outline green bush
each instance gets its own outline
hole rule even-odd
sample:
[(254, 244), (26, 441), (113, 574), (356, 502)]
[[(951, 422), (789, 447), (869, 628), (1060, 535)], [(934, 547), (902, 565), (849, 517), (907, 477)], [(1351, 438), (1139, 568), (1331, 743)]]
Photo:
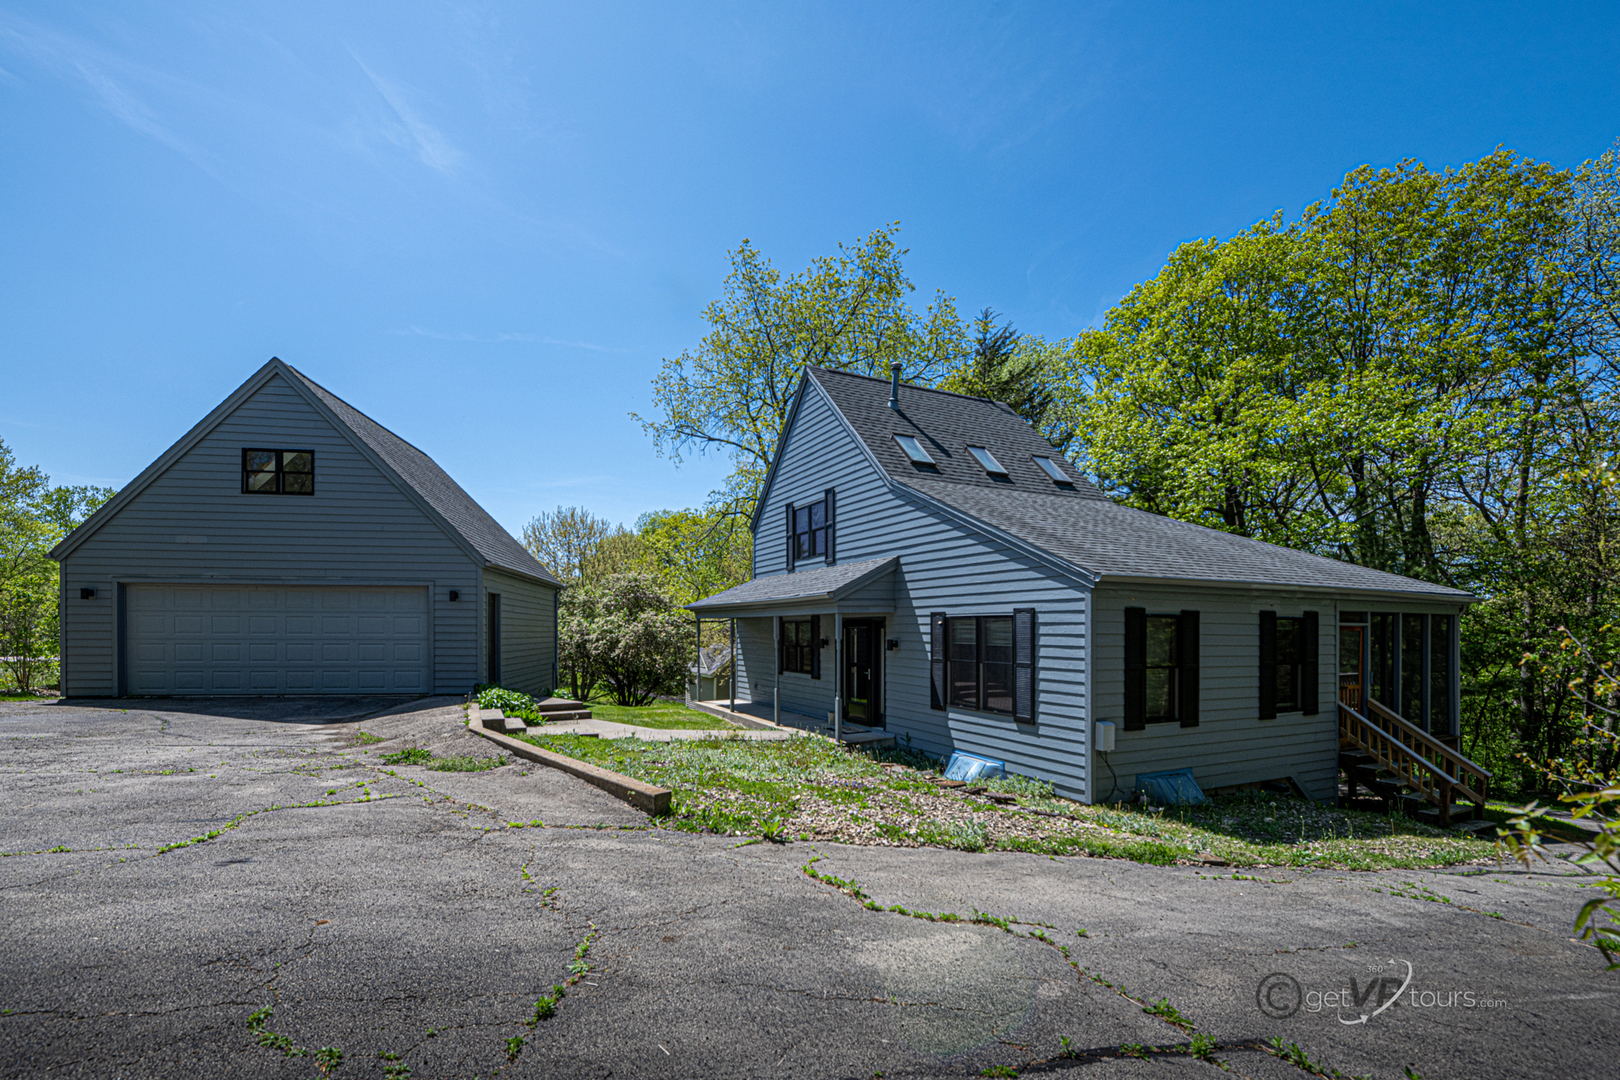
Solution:
[(504, 688), (494, 684), (481, 684), (475, 688), (478, 704), (481, 709), (498, 709), (507, 715), (514, 715), (523, 710), (532, 710), (535, 705), (534, 699), (525, 694)]

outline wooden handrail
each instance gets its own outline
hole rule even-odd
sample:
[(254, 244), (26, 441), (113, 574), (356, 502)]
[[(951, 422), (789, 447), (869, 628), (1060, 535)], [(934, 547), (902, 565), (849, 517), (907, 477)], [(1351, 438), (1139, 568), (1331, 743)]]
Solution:
[[(1396, 721), (1395, 730), (1404, 733), (1415, 733), (1423, 738), (1412, 740), (1420, 745), (1414, 746), (1383, 728), (1341, 701), (1338, 703), (1341, 735), (1368, 752), (1384, 767), (1397, 775), (1439, 808), (1442, 824), (1449, 824), (1453, 792), (1457, 792), (1483, 809), (1488, 773), (1383, 707), (1379, 707), (1380, 713)], [(1446, 771), (1435, 761), (1473, 766), (1468, 771), (1479, 774), (1478, 783), (1469, 783)], [(1437, 748), (1432, 760), (1421, 751), (1428, 748)]]
[(1430, 751), (1435, 756), (1447, 762), (1457, 773), (1468, 772), (1488, 781), (1492, 776), (1489, 772), (1458, 752), (1446, 746), (1427, 732), (1399, 715), (1375, 699), (1368, 697), (1369, 712), (1375, 712), (1392, 723), (1396, 730), (1409, 737), (1401, 739), (1410, 746), (1415, 742)]

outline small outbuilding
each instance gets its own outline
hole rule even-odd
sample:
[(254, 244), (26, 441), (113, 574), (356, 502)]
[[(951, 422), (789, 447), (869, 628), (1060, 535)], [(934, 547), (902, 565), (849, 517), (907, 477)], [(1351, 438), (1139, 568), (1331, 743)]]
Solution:
[(543, 696), (555, 686), (558, 581), (425, 453), (274, 357), (51, 552), (61, 564), (61, 686), (64, 696), (115, 696), (465, 693), (484, 681)]

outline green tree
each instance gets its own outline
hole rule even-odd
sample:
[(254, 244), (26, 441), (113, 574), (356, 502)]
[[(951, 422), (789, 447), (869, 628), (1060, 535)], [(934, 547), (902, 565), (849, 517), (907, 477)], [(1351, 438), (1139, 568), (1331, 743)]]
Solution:
[(1615, 458), (1620, 419), (1616, 396), (1620, 191), (1613, 152), (1576, 170), (1560, 170), (1501, 151), (1455, 169), (1431, 170), (1410, 160), (1390, 169), (1360, 168), (1294, 224), (1272, 217), (1231, 238), (1183, 244), (1154, 279), (1137, 287), (1069, 351), (1062, 393), (1079, 427), (1073, 453), (1115, 497), (1141, 508), (1391, 571), (1468, 588), (1484, 598), (1465, 625), (1465, 710), (1473, 743), (1497, 769), (1523, 751), (1554, 758), (1568, 748), (1589, 710), (1568, 693), (1571, 657), (1544, 665), (1520, 662), (1555, 647), (1560, 625), (1584, 632), (1616, 616), (1613, 559), (1620, 515), (1597, 477)]
[(800, 371), (808, 364), (886, 378), (891, 361), (900, 363), (906, 380), (928, 386), (967, 357), (966, 332), (950, 298), (940, 292), (921, 314), (907, 300), (914, 288), (901, 263), (907, 251), (897, 245), (898, 225), (891, 225), (832, 255), (818, 258), (802, 273), (784, 276), (746, 240), (732, 253), (722, 299), (709, 304), (702, 316), (710, 329), (695, 348), (665, 361), (652, 386), (657, 416), (651, 420), (632, 413), (666, 456), (679, 463), (687, 453), (724, 452), (734, 467), (724, 486), (713, 494), (712, 505), (730, 515), (747, 516), (772, 459)]
[(987, 307), (974, 320), (971, 353), (965, 362), (950, 370), (939, 383), (940, 389), (1005, 402), (1061, 452), (1066, 449), (1074, 437), (1073, 424), (1062, 406), (1059, 383), (1066, 343), (1049, 343), (1040, 337), (1022, 334)]
[(53, 679), (57, 647), (59, 570), (47, 552), (115, 492), (111, 489), (91, 486), (51, 487), (48, 476), (36, 466), (19, 467), (11, 450), (0, 439), (0, 660), (15, 687), (26, 691), (37, 688)]
[(562, 656), (566, 659), (575, 695), (589, 695), (599, 682), (606, 684), (615, 703), (624, 706), (648, 705), (659, 693), (674, 693), (680, 689), (696, 651), (689, 619), (677, 609), (654, 577), (643, 574), (614, 574), (598, 584), (583, 586), (559, 629)]
[(683, 606), (749, 580), (752, 542), (747, 520), (717, 511), (686, 510), (649, 512), (637, 520), (637, 532), (645, 554), (644, 565), (657, 574), (676, 603)]

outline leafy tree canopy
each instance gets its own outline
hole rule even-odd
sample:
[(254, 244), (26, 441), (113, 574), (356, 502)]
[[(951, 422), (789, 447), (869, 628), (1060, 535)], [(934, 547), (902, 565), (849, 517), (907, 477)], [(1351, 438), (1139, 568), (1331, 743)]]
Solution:
[(834, 255), (817, 258), (801, 273), (784, 276), (746, 240), (732, 253), (723, 298), (709, 305), (702, 316), (710, 329), (695, 349), (665, 360), (652, 388), (658, 415), (651, 419), (634, 416), (667, 456), (678, 462), (690, 451), (727, 453), (734, 468), (724, 487), (713, 494), (713, 506), (730, 515), (747, 515), (771, 462), (799, 374), (807, 364), (887, 378), (891, 361), (900, 363), (905, 380), (929, 386), (968, 355), (966, 333), (951, 298), (940, 292), (922, 313), (913, 309), (908, 298), (915, 288), (903, 270), (898, 224), (880, 229)]

